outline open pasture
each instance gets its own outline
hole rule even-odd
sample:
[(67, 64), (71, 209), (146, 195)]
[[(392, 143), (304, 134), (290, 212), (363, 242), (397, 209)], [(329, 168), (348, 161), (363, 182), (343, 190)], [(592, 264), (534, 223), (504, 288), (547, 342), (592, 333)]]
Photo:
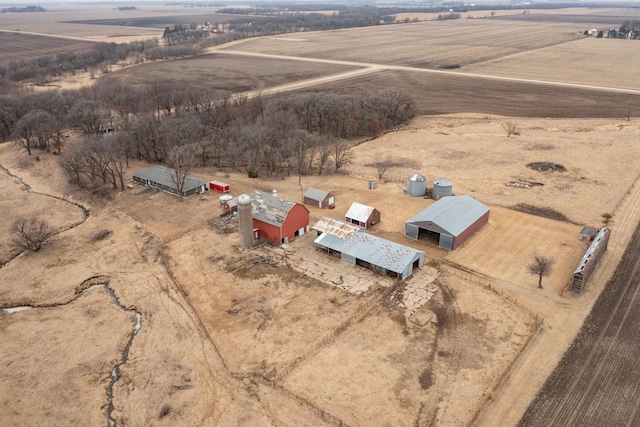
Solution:
[(0, 66), (6, 65), (11, 61), (24, 59), (26, 60), (41, 56), (54, 55), (61, 53), (73, 52), (77, 52), (85, 50), (90, 50), (94, 43), (75, 40), (9, 32), (0, 32)]
[(301, 92), (319, 92), (328, 91), (346, 94), (354, 94), (364, 91), (380, 92), (393, 90), (411, 94), (415, 102), (418, 114), (429, 115), (459, 113), (475, 113), (521, 117), (580, 118), (626, 118), (628, 114), (635, 116), (640, 115), (640, 95), (611, 92), (582, 88), (564, 87), (524, 82), (472, 77), (461, 74), (437, 74), (406, 71), (385, 71), (369, 74), (344, 81), (319, 85)]
[(272, 59), (258, 59), (241, 56), (237, 56), (209, 54), (197, 57), (164, 62), (146, 63), (136, 67), (124, 69), (107, 75), (104, 78), (117, 78), (132, 84), (146, 84), (165, 81), (183, 82), (199, 86), (235, 92), (254, 90), (262, 86), (266, 88), (272, 86), (350, 70), (357, 67), (352, 67), (332, 64)]
[(580, 26), (571, 27), (564, 24), (515, 23), (506, 21), (478, 20), (457, 20), (359, 28), (321, 32), (297, 33), (294, 40), (288, 40), (286, 36), (256, 39), (233, 47), (234, 50), (252, 51), (263, 53), (295, 56), (425, 68), (449, 68), (466, 65), (563, 43), (583, 37)]

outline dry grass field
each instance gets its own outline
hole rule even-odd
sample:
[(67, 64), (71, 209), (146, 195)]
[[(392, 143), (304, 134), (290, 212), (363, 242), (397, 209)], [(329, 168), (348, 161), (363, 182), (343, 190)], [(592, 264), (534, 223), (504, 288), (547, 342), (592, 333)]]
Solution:
[(462, 66), (571, 41), (582, 37), (581, 27), (562, 24), (519, 23), (515, 25), (510, 22), (485, 20), (459, 20), (359, 28), (321, 32), (298, 33), (290, 40), (283, 36), (262, 38), (233, 47), (234, 50), (251, 51), (272, 54), (296, 56), (422, 68), (445, 68), (457, 65)]
[(14, 60), (27, 59), (39, 56), (54, 55), (59, 53), (76, 52), (90, 49), (94, 43), (79, 41), (26, 34), (22, 34), (18, 32), (0, 32), (0, 66), (5, 66), (10, 62)]
[[(383, 218), (371, 233), (425, 250), (427, 264), (407, 283), (397, 283), (314, 250), (310, 233), (283, 247), (240, 248), (237, 228), (224, 235), (211, 222), (223, 212), (215, 192), (181, 202), (168, 194), (136, 195), (137, 185), (107, 201), (68, 185), (57, 166), (58, 156), (43, 154), (38, 162), (4, 143), (0, 147), (0, 261), (0, 328), (7, 343), (0, 352), (0, 425), (92, 425), (112, 419), (119, 425), (301, 425), (514, 426), (569, 346), (624, 251), (640, 218), (640, 156), (637, 94), (466, 76), (459, 72), (472, 72), (547, 80), (540, 66), (524, 74), (520, 69), (530, 54), (565, 71), (552, 80), (615, 87), (612, 78), (637, 91), (629, 70), (616, 68), (607, 75), (578, 72), (588, 61), (589, 43), (618, 42), (611, 50), (634, 64), (637, 56), (626, 41), (582, 39), (582, 23), (511, 22), (504, 20), (465, 20), (298, 34), (237, 44), (229, 49), (319, 59), (315, 62), (226, 54), (133, 67), (112, 75), (138, 84), (175, 75), (192, 83), (216, 79), (215, 85), (237, 91), (344, 73), (366, 64), (384, 64), (366, 76), (314, 86), (310, 90), (403, 90), (415, 95), (421, 115), (404, 127), (356, 146), (354, 160), (344, 173), (269, 181), (250, 179), (244, 173), (200, 168), (193, 175), (229, 182), (234, 196), (258, 188), (296, 201), (309, 185), (335, 193), (338, 206), (329, 212), (310, 207), (312, 224), (325, 213), (341, 218), (353, 200), (377, 207)], [(489, 223), (461, 247), (452, 253), (403, 237), (404, 220), (434, 202), (405, 195), (406, 177), (413, 172), (454, 181), (453, 194), (469, 194), (492, 208)], [(611, 243), (583, 296), (566, 295), (567, 281), (587, 246), (577, 238), (582, 225), (602, 226), (604, 213), (611, 214)], [(96, 10), (110, 20), (121, 14), (96, 5), (91, 10), (59, 10), (46, 31), (93, 40), (144, 35), (146, 28), (60, 23), (64, 20), (95, 19)], [(56, 227), (63, 229), (38, 252), (13, 259), (7, 244), (11, 223), (25, 212), (42, 213)], [(525, 268), (536, 251), (552, 256), (556, 263), (542, 290)], [(403, 304), (411, 282), (428, 283), (430, 300), (410, 315)], [(376, 190), (366, 190), (368, 181), (377, 177), (371, 161), (390, 154), (407, 165), (389, 169)], [(564, 215), (568, 221), (558, 221), (510, 209), (521, 203)], [(566, 172), (537, 172), (526, 165), (537, 160), (562, 164)], [(0, 29), (25, 25), (37, 33), (37, 24), (0, 15)], [(345, 292), (334, 277), (364, 284), (364, 292)], [(130, 14), (135, 19), (162, 15), (163, 6)], [(521, 134), (508, 138), (502, 126), (507, 120), (517, 124)], [(462, 66), (456, 73), (429, 72), (454, 65)], [(91, 237), (106, 229), (113, 234), (96, 242)], [(149, 165), (132, 161), (128, 175)], [(536, 184), (529, 188), (509, 186), (512, 182)], [(561, 55), (575, 43), (576, 55)], [(383, 66), (409, 66), (421, 69), (387, 69)]]
[(258, 60), (248, 57), (239, 57), (224, 55), (209, 54), (202, 56), (172, 61), (146, 63), (136, 67), (124, 69), (107, 74), (104, 78), (111, 79), (120, 79), (131, 84), (145, 84), (170, 80), (184, 82), (192, 85), (205, 87), (237, 93), (253, 90), (262, 87), (268, 87), (348, 71), (358, 68), (345, 65), (304, 62), (290, 60), (268, 59)]

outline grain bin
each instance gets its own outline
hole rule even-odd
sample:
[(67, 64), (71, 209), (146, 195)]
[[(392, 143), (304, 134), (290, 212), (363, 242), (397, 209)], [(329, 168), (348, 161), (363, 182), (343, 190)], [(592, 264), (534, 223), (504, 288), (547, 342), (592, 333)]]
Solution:
[(224, 195), (219, 197), (219, 199), (220, 205), (224, 205), (224, 203), (234, 198), (232, 197), (234, 196), (227, 194)]
[(426, 187), (426, 178), (422, 175), (418, 173), (414, 173), (408, 178), (407, 183), (407, 189), (406, 191), (409, 196), (420, 197), (425, 195)]
[(243, 246), (248, 247), (253, 246), (253, 228), (252, 205), (250, 196), (246, 194), (243, 194), (238, 197), (238, 211), (239, 221), (240, 241)]
[(433, 181), (433, 188), (432, 195), (433, 199), (438, 200), (443, 197), (452, 196), (452, 187), (453, 185), (451, 181), (445, 178), (440, 178)]

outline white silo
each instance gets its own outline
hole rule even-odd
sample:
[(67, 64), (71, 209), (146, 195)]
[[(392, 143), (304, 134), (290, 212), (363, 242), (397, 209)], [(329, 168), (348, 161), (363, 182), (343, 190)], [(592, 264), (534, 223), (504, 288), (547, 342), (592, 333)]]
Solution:
[(418, 173), (414, 173), (408, 178), (407, 183), (407, 189), (406, 191), (409, 196), (420, 197), (425, 195), (426, 189), (426, 178), (422, 175)]
[(240, 241), (243, 246), (248, 247), (253, 246), (253, 229), (252, 206), (250, 195), (243, 194), (238, 197), (238, 209), (239, 223)]
[(452, 189), (453, 183), (449, 180), (445, 178), (440, 178), (433, 181), (433, 185), (432, 198), (438, 200), (443, 197), (452, 196)]

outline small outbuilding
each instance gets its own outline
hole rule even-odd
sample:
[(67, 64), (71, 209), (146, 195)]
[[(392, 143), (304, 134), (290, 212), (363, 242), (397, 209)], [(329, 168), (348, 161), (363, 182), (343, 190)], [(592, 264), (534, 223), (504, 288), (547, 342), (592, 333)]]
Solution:
[[(157, 165), (133, 174), (133, 179), (135, 183), (147, 186), (157, 190), (180, 196), (175, 180), (175, 170), (162, 166)], [(208, 186), (207, 182), (193, 177), (187, 176), (182, 191), (182, 197), (186, 198), (196, 194), (201, 194), (207, 191)]]
[(314, 188), (310, 187), (304, 194), (304, 204), (311, 205), (323, 209), (327, 208), (332, 210), (335, 206), (335, 197), (332, 193)]
[(226, 193), (230, 191), (230, 186), (229, 184), (218, 181), (210, 181), (208, 185), (210, 190), (218, 191), (219, 192)]
[(364, 232), (352, 232), (349, 237), (341, 238), (329, 233), (323, 233), (313, 242), (328, 252), (339, 256), (344, 261), (356, 265), (360, 265), (373, 270), (379, 273), (399, 279), (404, 279), (412, 275), (414, 270), (424, 265), (424, 252), (416, 249), (393, 242)]
[(405, 222), (405, 236), (415, 240), (423, 238), (437, 240), (440, 247), (449, 250), (455, 250), (484, 225), (488, 222), (490, 210), (488, 207), (467, 195), (442, 197), (430, 206)]
[(224, 211), (229, 212), (237, 212), (238, 210), (238, 199), (236, 198), (230, 198), (232, 199), (225, 200), (223, 203), (223, 207)]
[(259, 190), (255, 190), (250, 194), (252, 209), (253, 227), (257, 236), (279, 244), (285, 243), (297, 236), (303, 235), (309, 231), (309, 210), (301, 204), (281, 198), (275, 192), (270, 194)]
[(366, 229), (368, 229), (380, 222), (381, 218), (381, 214), (377, 209), (355, 202), (354, 201), (345, 216), (345, 221), (354, 224), (358, 225)]

